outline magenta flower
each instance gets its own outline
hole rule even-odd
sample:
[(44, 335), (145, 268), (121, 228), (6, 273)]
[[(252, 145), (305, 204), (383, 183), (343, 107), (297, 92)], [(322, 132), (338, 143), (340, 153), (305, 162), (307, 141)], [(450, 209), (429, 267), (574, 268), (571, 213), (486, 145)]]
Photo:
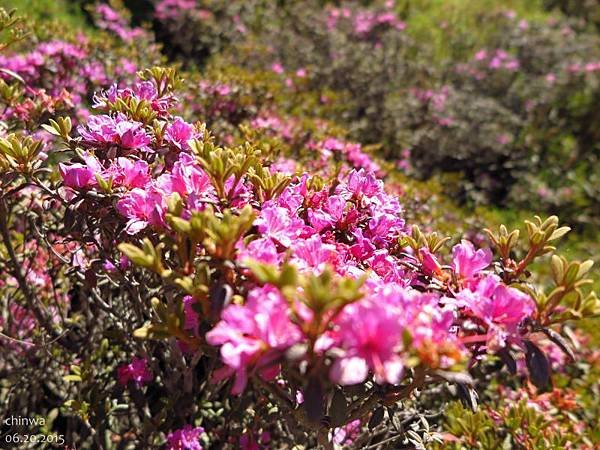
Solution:
[(309, 220), (312, 226), (319, 232), (326, 228), (335, 226), (339, 222), (341, 221), (343, 216), (347, 201), (341, 195), (334, 195), (327, 199), (323, 208), (315, 210), (311, 209), (308, 213)]
[(373, 197), (378, 193), (383, 191), (383, 182), (375, 177), (372, 173), (367, 173), (363, 168), (358, 171), (354, 170), (348, 175), (348, 180), (347, 185), (343, 188), (343, 192), (349, 193), (350, 197), (359, 198), (364, 196), (368, 198)]
[(361, 429), (361, 423), (360, 419), (356, 419), (344, 425), (344, 426), (335, 428), (333, 432), (332, 440), (335, 444), (342, 445), (351, 445), (360, 433)]
[(193, 427), (188, 424), (182, 428), (169, 433), (167, 437), (167, 450), (203, 450), (203, 448), (199, 441), (200, 437), (204, 432), (203, 427)]
[(454, 246), (452, 252), (453, 253), (452, 266), (457, 276), (463, 279), (468, 280), (474, 277), (491, 264), (493, 255), (489, 249), (479, 249), (476, 251), (472, 243), (466, 240), (462, 240), (461, 243)]
[(105, 115), (89, 116), (86, 126), (82, 125), (78, 127), (78, 131), (84, 140), (91, 142), (89, 143), (102, 144), (113, 143), (116, 138), (114, 127), (114, 120), (111, 116)]
[(146, 134), (142, 124), (131, 120), (121, 113), (114, 117), (106, 115), (91, 116), (85, 126), (79, 126), (78, 131), (88, 145), (94, 145), (103, 146), (111, 144), (118, 145), (123, 148), (130, 149), (138, 149), (148, 151), (147, 145), (151, 142), (150, 136)]
[(370, 369), (374, 374), (376, 382), (396, 384), (400, 381), (404, 366), (402, 359), (397, 353), (401, 344), (401, 335), (400, 318), (392, 309), (376, 303), (362, 301), (346, 307), (342, 316), (338, 323), (339, 328), (337, 333), (341, 348), (344, 350), (344, 356), (335, 360), (330, 372), (330, 376), (333, 381), (342, 385), (349, 385), (363, 382), (366, 378)]
[(60, 163), (59, 166), (59, 172), (63, 180), (64, 185), (76, 189), (84, 188), (92, 185), (96, 183), (94, 171), (86, 165), (83, 165), (78, 163), (67, 165)]
[(400, 231), (402, 231), (404, 225), (404, 221), (393, 214), (386, 213), (382, 213), (373, 216), (369, 221), (366, 236), (371, 238), (372, 242), (379, 247), (385, 246), (389, 240), (398, 235)]
[(487, 343), (488, 347), (494, 349), (503, 347), (507, 339), (513, 339), (520, 342), (518, 327), (526, 318), (531, 316), (535, 310), (535, 304), (530, 296), (517, 289), (507, 286), (501, 282), (500, 278), (495, 275), (488, 275), (479, 280), (474, 287), (460, 291), (456, 297), (456, 306), (465, 308), (465, 313), (479, 319), (488, 329)]
[(289, 307), (279, 292), (273, 286), (267, 286), (253, 289), (249, 294), (245, 305), (231, 305), (225, 308), (221, 315), (221, 321), (210, 331), (206, 335), (206, 340), (210, 345), (221, 346), (221, 356), (223, 363), (228, 367), (216, 375), (230, 376), (235, 373), (235, 381), (232, 390), (232, 394), (238, 394), (243, 391), (247, 383), (249, 369), (255, 368), (261, 375), (271, 377), (277, 374), (279, 369), (274, 362), (283, 352), (302, 339), (302, 334), (297, 326), (292, 323), (288, 316)]
[(430, 252), (429, 249), (424, 247), (424, 248), (419, 249), (419, 255), (422, 261), (422, 266), (423, 272), (429, 275), (440, 275), (442, 272), (442, 268), (435, 255)]
[(115, 132), (118, 138), (117, 143), (121, 146), (128, 149), (147, 149), (146, 146), (152, 141), (146, 133), (141, 123), (127, 119), (124, 115), (118, 114), (115, 119)]
[(164, 217), (166, 206), (166, 201), (160, 193), (151, 189), (147, 189), (135, 188), (121, 197), (116, 206), (117, 211), (129, 220), (126, 227), (127, 234), (135, 234), (150, 225), (162, 228), (165, 224)]
[(251, 241), (247, 246), (240, 245), (238, 252), (238, 261), (243, 262), (249, 260), (254, 260), (263, 263), (277, 265), (280, 263), (281, 258), (273, 241), (269, 238), (262, 238)]
[(124, 157), (119, 157), (103, 174), (105, 178), (110, 177), (113, 179), (114, 185), (123, 186), (130, 189), (135, 188), (143, 188), (150, 180), (148, 164), (144, 161), (140, 160), (135, 161)]
[(193, 125), (189, 124), (179, 117), (176, 117), (175, 120), (166, 127), (164, 138), (169, 143), (180, 150), (185, 150), (189, 149), (188, 141), (196, 137), (196, 133)]
[(292, 244), (294, 254), (292, 261), (299, 269), (314, 272), (322, 272), (328, 264), (333, 267), (336, 267), (337, 254), (335, 245), (323, 243), (319, 235), (316, 234), (305, 240), (299, 239)]
[(282, 207), (270, 206), (262, 209), (260, 216), (256, 219), (254, 223), (258, 228), (260, 232), (264, 237), (268, 237), (272, 239), (276, 242), (288, 248), (294, 240), (300, 235), (304, 228), (303, 222), (299, 219), (292, 216), (288, 210)]
[(271, 70), (277, 74), (281, 74), (284, 72), (284, 68), (282, 64), (279, 62), (275, 62), (271, 64)]
[(118, 381), (120, 385), (127, 386), (131, 380), (138, 388), (142, 387), (143, 385), (152, 380), (153, 376), (149, 369), (145, 358), (134, 358), (131, 363), (120, 366), (117, 370)]
[(165, 173), (155, 181), (157, 189), (167, 197), (176, 191), (182, 198), (187, 200), (188, 210), (203, 210), (205, 203), (216, 203), (216, 193), (208, 175), (203, 171), (190, 154), (184, 153), (180, 153), (179, 158), (173, 167), (170, 173)]

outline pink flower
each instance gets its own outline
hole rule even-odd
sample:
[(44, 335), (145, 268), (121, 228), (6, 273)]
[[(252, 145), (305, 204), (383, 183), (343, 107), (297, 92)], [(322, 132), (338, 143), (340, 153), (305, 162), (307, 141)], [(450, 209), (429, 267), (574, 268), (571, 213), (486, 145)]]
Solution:
[(252, 241), (246, 246), (241, 246), (238, 252), (238, 261), (243, 263), (248, 260), (252, 260), (267, 264), (271, 264), (275, 265), (279, 264), (281, 258), (273, 241), (269, 238), (261, 238)]
[(342, 445), (351, 445), (360, 433), (361, 423), (360, 419), (355, 419), (357, 420), (352, 421), (341, 427), (335, 428), (333, 432), (333, 436), (332, 440), (335, 444)]
[(141, 123), (130, 120), (120, 114), (115, 118), (115, 132), (118, 137), (118, 143), (123, 147), (129, 149), (145, 149), (151, 140), (150, 138), (143, 129)]
[(475, 55), (474, 59), (477, 61), (481, 61), (487, 58), (487, 51), (485, 50), (479, 50)]
[(311, 209), (308, 213), (309, 220), (312, 226), (319, 232), (328, 227), (332, 227), (342, 220), (347, 201), (342, 196), (338, 195), (334, 195), (327, 199), (323, 209), (315, 210)]
[(390, 237), (397, 236), (402, 229), (404, 224), (404, 221), (395, 215), (386, 213), (380, 213), (382, 214), (375, 215), (368, 221), (368, 231), (367, 236), (370, 237), (374, 244), (380, 246), (384, 246), (386, 242), (388, 242)]
[(323, 243), (319, 235), (316, 234), (305, 240), (300, 239), (294, 242), (292, 246), (294, 253), (292, 261), (300, 270), (304, 270), (312, 272), (322, 272), (327, 265), (335, 267), (337, 257), (335, 245)]
[(303, 222), (299, 219), (292, 216), (288, 210), (282, 207), (274, 206), (267, 206), (261, 211), (260, 216), (256, 219), (254, 223), (258, 228), (260, 232), (264, 237), (268, 237), (286, 247), (290, 246), (293, 240), (297, 238), (303, 230), (304, 226)]
[(165, 132), (165, 140), (180, 150), (186, 150), (189, 148), (188, 141), (194, 138), (196, 134), (193, 125), (189, 124), (179, 117), (176, 117), (174, 121), (167, 126)]
[(371, 369), (377, 383), (388, 383), (395, 384), (399, 382), (403, 373), (404, 364), (397, 352), (401, 344), (401, 330), (399, 317), (392, 309), (376, 303), (362, 301), (346, 307), (339, 322), (338, 339), (341, 347), (344, 351), (344, 356), (335, 360), (330, 372), (330, 376), (333, 381), (342, 385), (349, 385), (363, 382)]
[(271, 377), (277, 374), (279, 369), (274, 361), (287, 349), (302, 339), (302, 334), (296, 325), (291, 322), (288, 316), (289, 307), (277, 289), (269, 285), (253, 289), (249, 294), (245, 305), (231, 305), (225, 308), (221, 315), (221, 319), (213, 329), (206, 334), (206, 340), (211, 345), (221, 345), (220, 351), (222, 360), (227, 367), (216, 375), (228, 376), (235, 373), (235, 381), (232, 390), (232, 394), (238, 394), (242, 392), (247, 384), (248, 372), (253, 366), (262, 376)]
[(442, 272), (442, 268), (436, 257), (426, 248), (420, 248), (419, 251), (419, 255), (422, 261), (422, 267), (424, 272), (428, 275), (440, 275)]
[(182, 15), (187, 11), (193, 10), (197, 5), (196, 0), (160, 0), (156, 6), (155, 11), (155, 17), (160, 20), (166, 21), (167, 20), (174, 20), (178, 18)]
[(154, 190), (150, 189), (136, 188), (122, 196), (116, 205), (116, 209), (120, 214), (129, 219), (126, 228), (127, 234), (135, 234), (150, 225), (161, 227), (165, 225), (164, 216), (166, 206), (166, 202), (162, 195)]
[(168, 434), (167, 439), (167, 450), (202, 450), (203, 448), (199, 441), (200, 436), (204, 433), (204, 429), (201, 427), (193, 427), (188, 424), (182, 428)]
[(488, 347), (499, 348), (504, 346), (506, 339), (513, 339), (519, 341), (518, 328), (525, 318), (529, 317), (535, 312), (535, 304), (530, 296), (517, 289), (507, 286), (501, 282), (500, 278), (495, 275), (488, 275), (478, 281), (475, 286), (461, 291), (456, 295), (456, 306), (466, 308), (466, 314), (471, 315), (481, 320), (488, 329)]
[(87, 124), (78, 127), (79, 132), (87, 145), (98, 145), (103, 146), (109, 144), (115, 144), (127, 149), (133, 149), (148, 150), (147, 145), (152, 141), (146, 133), (141, 123), (128, 119), (123, 113), (119, 113), (114, 117), (103, 115), (93, 116), (89, 117)]
[(347, 184), (343, 190), (351, 195), (351, 197), (360, 198), (364, 196), (368, 198), (372, 197), (383, 190), (383, 182), (379, 180), (371, 173), (367, 173), (363, 168), (358, 171), (352, 170), (348, 176), (348, 180)]
[(456, 274), (461, 278), (466, 280), (474, 278), (477, 275), (491, 264), (493, 255), (489, 249), (479, 249), (476, 251), (472, 243), (466, 240), (462, 240), (460, 244), (455, 245), (452, 250), (453, 254), (452, 266)]
[(152, 375), (147, 365), (147, 362), (145, 358), (134, 358), (131, 363), (121, 366), (117, 369), (118, 381), (120, 385), (127, 386), (130, 381), (132, 381), (139, 388), (153, 379)]
[(179, 158), (173, 166), (171, 173), (161, 176), (157, 181), (157, 186), (166, 196), (176, 192), (183, 198), (191, 197), (195, 201), (211, 202), (216, 200), (216, 194), (209, 177), (199, 166), (192, 155), (185, 153), (180, 153)]
[(271, 66), (271, 70), (277, 74), (281, 74), (284, 72), (284, 68), (282, 64), (279, 62), (274, 62)]
[(96, 183), (95, 175), (93, 170), (87, 166), (78, 163), (67, 165), (59, 162), (59, 172), (63, 180), (64, 185), (76, 189), (84, 188), (92, 185)]
[(105, 177), (107, 176), (112, 177), (115, 185), (123, 186), (130, 189), (135, 188), (143, 188), (150, 180), (148, 164), (144, 161), (140, 160), (133, 160), (124, 157), (120, 157), (115, 161), (117, 162), (104, 172)]

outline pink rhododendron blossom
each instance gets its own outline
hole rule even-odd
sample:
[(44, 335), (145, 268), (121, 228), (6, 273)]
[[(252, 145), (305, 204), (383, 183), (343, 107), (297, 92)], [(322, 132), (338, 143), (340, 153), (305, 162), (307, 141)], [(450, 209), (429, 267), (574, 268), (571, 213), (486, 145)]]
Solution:
[(164, 20), (175, 20), (187, 11), (192, 10), (198, 6), (195, 0), (160, 0), (156, 5), (154, 14), (157, 19)]
[(303, 230), (304, 226), (301, 220), (292, 216), (288, 210), (282, 207), (276, 206), (268, 206), (261, 211), (260, 216), (256, 219), (254, 223), (264, 237), (268, 237), (274, 240), (275, 242), (287, 247), (291, 245), (292, 241), (296, 239)]
[(204, 433), (204, 429), (201, 427), (193, 427), (188, 424), (182, 428), (169, 433), (167, 437), (167, 450), (204, 450), (200, 442), (200, 436)]
[(366, 197), (370, 198), (383, 191), (382, 181), (377, 179), (373, 174), (367, 173), (363, 168), (358, 171), (354, 170), (349, 174), (347, 183), (343, 189), (343, 192), (347, 192), (351, 197), (358, 198)]
[(184, 153), (180, 153), (177, 161), (173, 166), (171, 172), (164, 174), (156, 180), (156, 188), (167, 197), (174, 193), (178, 193), (181, 197), (187, 201), (188, 210), (202, 210), (205, 203), (214, 203), (216, 200), (216, 193), (208, 175), (203, 171), (190, 154)]
[(311, 209), (308, 214), (311, 225), (319, 232), (325, 228), (334, 226), (341, 221), (343, 216), (347, 201), (341, 196), (335, 195), (328, 198), (322, 210), (315, 210)]
[(401, 329), (398, 315), (391, 309), (369, 302), (359, 302), (346, 307), (342, 316), (338, 322), (337, 338), (344, 351), (344, 356), (336, 359), (331, 369), (330, 376), (333, 381), (343, 385), (357, 384), (365, 380), (371, 369), (378, 383), (390, 383), (395, 384), (399, 382), (403, 373), (404, 365), (402, 359), (398, 354), (401, 344)]
[(276, 375), (279, 369), (274, 362), (281, 353), (302, 339), (302, 335), (298, 327), (291, 322), (288, 316), (289, 310), (287, 304), (277, 289), (269, 285), (253, 289), (248, 295), (245, 305), (228, 305), (221, 314), (221, 321), (210, 331), (206, 335), (207, 342), (211, 345), (221, 346), (221, 356), (223, 363), (228, 367), (224, 375), (235, 374), (235, 381), (231, 393), (240, 394), (246, 386), (249, 370), (255, 368), (264, 376), (271, 376)]
[(133, 160), (123, 157), (119, 157), (113, 165), (103, 173), (105, 177), (110, 176), (113, 180), (115, 185), (126, 187), (130, 189), (135, 188), (142, 188), (149, 182), (150, 178), (148, 164), (142, 160)]
[(145, 358), (134, 358), (131, 363), (120, 366), (117, 370), (118, 382), (125, 387), (131, 380), (138, 388), (152, 380), (153, 376), (149, 369)]
[(278, 253), (277, 248), (273, 241), (269, 238), (260, 238), (250, 242), (250, 243), (245, 246), (238, 247), (238, 259), (242, 264), (246, 261), (251, 260), (267, 264), (278, 265), (281, 260), (281, 255)]
[(420, 248), (419, 251), (419, 255), (422, 260), (422, 267), (424, 272), (429, 275), (442, 275), (442, 268), (435, 255), (434, 255), (426, 248)]
[(455, 245), (452, 250), (453, 257), (452, 262), (452, 266), (455, 272), (459, 277), (467, 280), (473, 278), (483, 270), (487, 268), (491, 264), (493, 256), (491, 251), (488, 248), (475, 250), (475, 248), (472, 243), (466, 240), (462, 240), (460, 244)]
[(119, 113), (114, 117), (106, 115), (91, 116), (85, 126), (79, 126), (78, 130), (87, 145), (106, 146), (104, 145), (114, 144), (126, 149), (133, 149), (148, 150), (147, 146), (151, 140), (144, 130), (141, 123), (130, 120), (123, 113)]
[(151, 190), (136, 188), (121, 197), (116, 206), (118, 212), (129, 220), (126, 227), (127, 234), (135, 234), (150, 225), (160, 227), (165, 225), (164, 217), (166, 206), (165, 198), (158, 192)]
[(193, 125), (189, 124), (182, 119), (178, 117), (166, 127), (165, 134), (165, 140), (180, 150), (187, 150), (189, 147), (187, 142), (197, 136)]
[(301, 270), (320, 272), (324, 270), (327, 265), (335, 266), (336, 260), (336, 249), (335, 245), (323, 243), (318, 235), (314, 235), (309, 238), (304, 240), (298, 240), (292, 244), (294, 255), (292, 259), (293, 263)]
[(59, 165), (59, 171), (65, 185), (66, 186), (77, 189), (88, 187), (96, 182), (93, 170), (87, 166), (77, 163), (68, 165), (61, 163)]
[(271, 70), (277, 74), (281, 74), (284, 72), (284, 68), (282, 64), (279, 62), (274, 62), (271, 66)]
[(456, 297), (456, 306), (465, 308), (467, 313), (480, 320), (488, 329), (487, 343), (492, 349), (503, 347), (507, 339), (514, 339), (519, 340), (518, 326), (535, 312), (535, 304), (530, 296), (517, 289), (507, 286), (495, 275), (487, 275), (479, 280), (473, 287), (461, 290)]
[(357, 419), (352, 421), (341, 427), (338, 427), (333, 430), (332, 440), (335, 444), (340, 445), (351, 445), (360, 433), (361, 429), (361, 419)]

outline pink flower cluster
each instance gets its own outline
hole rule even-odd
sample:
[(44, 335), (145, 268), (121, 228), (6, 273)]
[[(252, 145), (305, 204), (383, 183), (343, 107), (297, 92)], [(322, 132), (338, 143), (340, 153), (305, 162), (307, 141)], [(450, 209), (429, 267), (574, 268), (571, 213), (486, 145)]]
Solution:
[(265, 286), (251, 291), (244, 306), (231, 305), (224, 309), (221, 316), (221, 320), (206, 336), (207, 342), (212, 345), (221, 345), (221, 358), (226, 366), (215, 375), (220, 378), (235, 374), (235, 382), (232, 390), (234, 394), (241, 393), (245, 387), (247, 382), (249, 369), (253, 368), (264, 378), (271, 379), (279, 373), (279, 367), (276, 362), (281, 353), (302, 339), (302, 335), (298, 327), (292, 323), (288, 315), (289, 311), (287, 303), (276, 289), (270, 286)]
[(398, 18), (394, 12), (389, 8), (383, 11), (375, 11), (367, 9), (359, 9), (354, 11), (349, 8), (346, 7), (342, 8), (329, 8), (326, 21), (327, 29), (332, 30), (336, 28), (341, 20), (345, 20), (351, 23), (353, 33), (360, 37), (366, 37), (377, 27), (385, 27), (402, 31), (406, 28), (406, 24)]
[(78, 130), (83, 140), (84, 145), (91, 147), (104, 147), (117, 146), (123, 149), (138, 149), (144, 151), (149, 151), (148, 145), (152, 139), (143, 128), (143, 124), (129, 119), (124, 114), (120, 113), (114, 116), (104, 115), (91, 116), (86, 125), (79, 126)]
[(283, 118), (273, 113), (264, 113), (251, 120), (250, 124), (253, 128), (258, 129), (265, 130), (274, 135), (278, 136), (287, 142), (291, 141), (299, 131), (298, 122), (292, 119)]
[(110, 88), (94, 95), (94, 100), (93, 107), (102, 111), (110, 111), (111, 105), (121, 100), (127, 103), (130, 99), (139, 102), (145, 101), (150, 104), (151, 108), (161, 118), (169, 115), (167, 111), (175, 105), (177, 99), (174, 96), (167, 94), (159, 96), (157, 88), (153, 82), (140, 80), (132, 85), (131, 87), (119, 88), (117, 84), (113, 84)]
[(96, 23), (98, 27), (112, 32), (119, 36), (123, 41), (130, 42), (136, 39), (140, 39), (145, 36), (146, 32), (141, 28), (131, 28), (127, 20), (122, 16), (117, 11), (106, 4), (97, 4), (95, 8), (95, 12), (97, 16)]
[(131, 190), (122, 195), (116, 206), (119, 213), (128, 219), (126, 231), (131, 234), (135, 234), (150, 225), (158, 229), (166, 227), (165, 216), (167, 201), (170, 196), (175, 193), (179, 194), (185, 205), (185, 216), (189, 217), (192, 211), (199, 211), (204, 209), (206, 205), (216, 203), (216, 195), (208, 177), (188, 153), (181, 153), (171, 171), (167, 171), (155, 179), (149, 179), (145, 185)]
[[(2, 120), (15, 119), (27, 122), (34, 118), (38, 108), (40, 114), (49, 113), (72, 108), (79, 105), (87, 96), (89, 83), (94, 83), (101, 86), (108, 82), (104, 66), (91, 55), (86, 47), (87, 40), (83, 37), (81, 42), (77, 44), (56, 40), (40, 43), (27, 53), (17, 54), (0, 55), (0, 66), (13, 72), (22, 78), (25, 83), (25, 87), (22, 101), (13, 105), (9, 105), (0, 115)], [(0, 77), (6, 80), (12, 80), (12, 75), (6, 72), (1, 72)]]
[(594, 73), (600, 71), (600, 61), (591, 61), (593, 62), (581, 63), (572, 63), (567, 67), (567, 71), (571, 73)]
[(197, 6), (197, 2), (194, 0), (160, 0), (156, 5), (154, 14), (157, 19), (162, 20), (174, 20), (180, 17), (183, 12), (194, 10)]
[(128, 386), (129, 382), (133, 382), (137, 388), (141, 387), (153, 379), (152, 374), (149, 369), (145, 358), (134, 358), (131, 363), (120, 366), (117, 370), (117, 376), (119, 384), (123, 386)]
[(330, 159), (336, 160), (335, 153), (339, 153), (344, 155), (345, 160), (349, 162), (351, 166), (357, 169), (364, 169), (379, 176), (383, 175), (381, 168), (369, 155), (362, 150), (362, 146), (358, 143), (342, 141), (342, 140), (331, 137), (316, 143), (309, 143), (308, 147), (319, 152), (321, 159), (324, 163)]
[(459, 73), (465, 73), (480, 81), (484, 80), (494, 72), (502, 71), (511, 72), (517, 72), (521, 66), (519, 59), (512, 56), (506, 51), (502, 49), (497, 49), (493, 51), (482, 49), (476, 52), (471, 62), (457, 65), (456, 70)]
[(167, 450), (203, 450), (203, 447), (199, 441), (200, 437), (204, 432), (203, 427), (193, 427), (188, 424), (182, 428), (168, 434), (167, 439)]
[[(78, 129), (88, 150), (83, 156), (85, 164), (60, 165), (64, 184), (75, 191), (96, 188), (98, 178), (111, 179), (118, 196), (115, 207), (124, 220), (126, 233), (135, 234), (150, 226), (160, 232), (171, 233), (165, 217), (168, 200), (175, 194), (181, 199), (184, 219), (210, 205), (217, 210), (252, 205), (256, 214), (252, 236), (242, 236), (237, 244), (237, 263), (242, 271), (250, 261), (271, 265), (293, 264), (303, 276), (332, 272), (336, 277), (363, 278), (362, 298), (325, 317), (327, 327), (316, 336), (309, 335), (321, 318), (299, 299), (269, 284), (258, 286), (249, 281), (245, 302), (226, 305), (214, 327), (206, 334), (206, 342), (219, 347), (223, 367), (212, 373), (215, 381), (234, 376), (232, 392), (239, 395), (254, 374), (268, 381), (279, 375), (281, 364), (291, 346), (313, 344), (312, 352), (323, 358), (331, 381), (343, 385), (357, 384), (371, 378), (378, 383), (399, 384), (412, 357), (433, 368), (450, 368), (472, 348), (494, 352), (508, 345), (521, 345), (524, 321), (536, 311), (531, 297), (504, 283), (489, 270), (492, 252), (464, 240), (453, 248), (451, 265), (446, 265), (425, 247), (416, 252), (399, 244), (407, 232), (401, 204), (375, 172), (380, 170), (357, 145), (329, 137), (311, 147), (314, 152), (325, 155), (325, 161), (340, 160), (339, 172), (331, 173), (332, 163), (321, 169), (330, 181), (316, 184), (310, 174), (296, 175), (280, 195), (263, 202), (246, 176), (226, 180), (227, 199), (217, 198), (216, 187), (189, 150), (187, 139), (196, 136), (193, 126), (163, 110), (160, 133), (122, 114), (110, 114), (112, 95), (131, 95), (113, 88), (99, 103), (109, 114), (95, 116)], [(196, 334), (203, 319), (193, 308), (193, 298), (184, 299), (185, 329)], [(140, 361), (123, 368), (121, 377), (141, 382), (147, 379)], [(157, 153), (165, 156), (164, 160), (153, 158)]]
[(424, 106), (428, 107), (431, 111), (432, 116), (431, 119), (443, 127), (447, 127), (452, 126), (456, 121), (445, 113), (447, 103), (452, 91), (449, 86), (445, 85), (436, 90), (432, 89), (425, 89), (427, 90), (412, 88), (411, 91), (412, 95)]

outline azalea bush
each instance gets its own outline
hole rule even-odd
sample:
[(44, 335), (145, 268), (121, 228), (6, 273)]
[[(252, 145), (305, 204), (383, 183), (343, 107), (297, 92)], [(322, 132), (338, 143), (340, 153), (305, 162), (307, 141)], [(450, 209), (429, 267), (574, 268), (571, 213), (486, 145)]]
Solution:
[[(2, 424), (1, 435), (59, 435), (70, 448), (264, 449), (337, 448), (536, 447), (593, 448), (597, 443), (598, 354), (588, 348), (579, 324), (600, 314), (600, 302), (593, 291), (592, 260), (577, 260), (556, 249), (569, 230), (569, 217), (533, 216), (519, 229), (495, 223), (463, 232), (451, 215), (449, 200), (396, 172), (393, 164), (379, 159), (350, 119), (349, 130), (325, 116), (339, 114), (337, 89), (314, 89), (311, 68), (290, 73), (277, 61), (266, 70), (209, 66), (205, 72), (179, 71), (157, 55), (146, 28), (132, 27), (119, 7), (92, 6), (97, 36), (56, 41), (41, 29), (30, 32), (14, 13), (0, 13), (2, 40), (0, 156), (0, 336), (2, 343), (0, 394), (3, 416), (44, 418), (36, 430)], [(347, 26), (361, 45), (374, 46), (380, 33), (402, 31), (404, 23), (388, 11), (353, 13), (327, 6), (330, 27)], [(418, 100), (442, 103), (449, 93), (413, 92)], [(155, 12), (175, 11), (175, 2), (161, 2)], [(414, 170), (410, 152), (404, 154), (404, 172)]]
[[(418, 30), (418, 13), (401, 2), (343, 2), (339, 5), (317, 2), (255, 3), (223, 17), (210, 11), (211, 5), (188, 5), (176, 15), (187, 23), (203, 11), (207, 17), (196, 22), (218, 26), (222, 34), (241, 27), (242, 31), (226, 45), (218, 60), (260, 71), (270, 68), (295, 91), (338, 94), (340, 109), (324, 116), (343, 122), (355, 141), (382, 145), (381, 154), (389, 159), (410, 160), (411, 174), (426, 178), (440, 172), (460, 181), (448, 183), (448, 193), (458, 194), (463, 201), (490, 202), (526, 207), (535, 199), (546, 212), (568, 215), (577, 226), (597, 221), (597, 115), (595, 111), (598, 86), (598, 33), (591, 28), (558, 13), (529, 20), (500, 5), (482, 13), (477, 23), (487, 23), (478, 39), (456, 19), (440, 20), (428, 37)], [(183, 61), (205, 63), (207, 52), (201, 58), (188, 51), (182, 53)], [(234, 15), (243, 26), (234, 27), (229, 20)], [(197, 33), (202, 40), (211, 33)]]

